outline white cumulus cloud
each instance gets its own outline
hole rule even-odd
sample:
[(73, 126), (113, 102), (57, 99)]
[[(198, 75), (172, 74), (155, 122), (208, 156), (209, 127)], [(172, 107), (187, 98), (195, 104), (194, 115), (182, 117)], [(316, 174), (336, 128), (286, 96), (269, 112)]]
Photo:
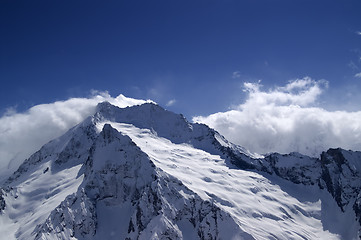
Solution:
[(355, 77), (361, 78), (361, 72), (356, 74), (355, 73)]
[(199, 122), (204, 123), (217, 130), (227, 138), (233, 142), (247, 148), (251, 151), (259, 153), (275, 152), (286, 153), (295, 151), (314, 156), (318, 156), (323, 151), (331, 147), (339, 147), (356, 150), (361, 150), (361, 112), (329, 111), (316, 106), (317, 100), (327, 86), (327, 81), (316, 81), (308, 77), (291, 81), (285, 86), (263, 91), (260, 83), (244, 83), (244, 89), (248, 94), (247, 100), (232, 110), (224, 112), (220, 112), (207, 116), (198, 116), (193, 118), (193, 122)]
[(63, 134), (70, 128), (83, 120), (88, 116), (94, 113), (96, 105), (100, 102), (104, 101), (108, 101), (116, 106), (123, 107), (140, 104), (146, 101), (129, 98), (122, 95), (113, 98), (106, 92), (93, 92), (93, 96), (88, 98), (72, 98), (65, 101), (58, 101), (53, 103), (37, 105), (22, 113), (18, 113), (13, 109), (6, 112), (0, 119), (0, 176), (5, 176), (15, 170), (23, 161), (47, 142)]

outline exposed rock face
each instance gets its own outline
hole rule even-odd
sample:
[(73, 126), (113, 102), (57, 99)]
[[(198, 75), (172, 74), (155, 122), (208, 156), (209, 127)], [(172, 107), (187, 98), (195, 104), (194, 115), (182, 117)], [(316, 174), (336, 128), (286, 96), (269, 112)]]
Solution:
[(313, 158), (297, 153), (283, 154), (273, 153), (268, 155), (263, 159), (260, 160), (258, 164), (257, 169), (272, 174), (274, 173), (278, 176), (285, 179), (297, 184), (312, 185), (317, 184), (321, 173), (320, 164), (318, 158)]
[(361, 158), (361, 154), (358, 152), (347, 151), (340, 149), (330, 149), (326, 152), (323, 152), (321, 156), (321, 168), (322, 166), (321, 184), (320, 182), (321, 187), (326, 187), (336, 201), (339, 207), (343, 210), (345, 206), (349, 204), (352, 200), (354, 201), (360, 192), (361, 183), (360, 178), (360, 170), (356, 164), (360, 164)]
[[(354, 210), (356, 215), (356, 219), (361, 227), (361, 191), (359, 191), (359, 192), (356, 199), (354, 204), (353, 205), (353, 210)], [(361, 240), (361, 230), (359, 230), (359, 237)]]
[(320, 158), (313, 158), (296, 153), (286, 154), (284, 155), (276, 153), (271, 154), (262, 159), (257, 163), (256, 167), (259, 171), (263, 171), (271, 174), (275, 174), (282, 178), (298, 184), (311, 185), (317, 185), (322, 189), (326, 189), (332, 196), (343, 213), (347, 207), (351, 206), (361, 227), (361, 152), (347, 151), (339, 148), (337, 149), (331, 149), (321, 154)]
[(5, 208), (5, 201), (4, 196), (3, 198), (4, 193), (2, 189), (0, 189), (0, 213), (2, 213), (2, 212)]
[(45, 223), (36, 227), (33, 233), (35, 235), (35, 239), (57, 239), (86, 238), (90, 238), (95, 235), (96, 231), (97, 224), (96, 211), (94, 203), (86, 196), (82, 188), (78, 194), (74, 194), (70, 195), (57, 207), (51, 212), (50, 216), (46, 219)]

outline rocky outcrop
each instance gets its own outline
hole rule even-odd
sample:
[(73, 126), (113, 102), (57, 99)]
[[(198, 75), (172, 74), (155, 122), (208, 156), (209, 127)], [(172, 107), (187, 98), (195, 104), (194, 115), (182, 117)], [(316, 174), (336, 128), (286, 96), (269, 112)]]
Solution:
[(81, 189), (78, 194), (74, 194), (70, 195), (57, 207), (53, 210), (48, 218), (45, 223), (36, 227), (34, 231), (35, 239), (55, 239), (90, 238), (95, 235), (97, 226), (97, 221), (95, 208), (95, 204), (88, 198), (83, 189)]
[(260, 159), (257, 166), (257, 170), (273, 174), (297, 184), (312, 185), (317, 185), (322, 189), (326, 189), (332, 196), (343, 213), (347, 207), (351, 205), (355, 213), (357, 220), (361, 227), (361, 156), (361, 152), (347, 151), (340, 148), (335, 149), (331, 149), (321, 154), (320, 158), (313, 158), (296, 153), (287, 154), (283, 154), (274, 153), (267, 155), (264, 159)]
[(321, 164), (322, 172), (320, 180), (320, 186), (327, 189), (336, 201), (339, 207), (344, 210), (345, 206), (349, 204), (351, 200), (354, 201), (360, 192), (361, 183), (360, 178), (360, 173), (357, 164), (361, 164), (361, 162), (358, 163), (356, 162), (361, 160), (361, 153), (357, 152), (347, 151), (340, 149), (329, 149), (328, 151), (321, 154)]
[(3, 198), (4, 193), (2, 189), (0, 189), (0, 215), (5, 208), (5, 204), (6, 206), (5, 201), (4, 196)]
[(280, 177), (287, 180), (297, 184), (314, 185), (318, 183), (320, 176), (321, 170), (319, 161), (317, 158), (313, 158), (294, 152), (295, 153), (285, 154), (273, 153), (268, 155), (263, 159), (259, 159), (259, 161), (256, 168), (260, 171), (269, 173), (270, 174), (275, 174)]

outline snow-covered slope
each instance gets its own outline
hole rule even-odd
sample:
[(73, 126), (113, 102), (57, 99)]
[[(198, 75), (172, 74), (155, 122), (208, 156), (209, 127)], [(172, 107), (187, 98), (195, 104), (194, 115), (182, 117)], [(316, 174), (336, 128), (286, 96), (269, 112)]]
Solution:
[[(0, 225), (0, 232), (8, 234), (5, 239), (10, 239), (14, 238), (23, 239), (29, 239), (37, 225), (43, 223), (52, 210), (56, 208), (67, 196), (77, 191), (79, 186), (83, 180), (83, 176), (79, 172), (82, 165), (89, 155), (89, 150), (96, 135), (96, 130), (91, 118), (88, 118), (82, 123), (72, 129), (67, 133), (61, 137), (48, 143), (24, 162), (14, 174), (4, 184), (2, 197), (5, 203), (0, 217), (3, 224)], [(8, 230), (13, 228), (13, 231)]]
[(216, 132), (205, 125), (189, 123), (184, 117), (165, 110), (151, 103), (125, 108), (119, 108), (105, 102), (98, 105), (96, 113), (58, 139), (51, 141), (23, 163), (18, 170), (4, 183), (0, 193), (0, 231), (5, 239), (357, 239), (360, 226), (361, 204), (360, 185), (361, 153), (332, 148), (319, 158), (312, 158), (295, 153), (284, 155), (275, 153), (265, 156), (254, 154), (229, 142)]

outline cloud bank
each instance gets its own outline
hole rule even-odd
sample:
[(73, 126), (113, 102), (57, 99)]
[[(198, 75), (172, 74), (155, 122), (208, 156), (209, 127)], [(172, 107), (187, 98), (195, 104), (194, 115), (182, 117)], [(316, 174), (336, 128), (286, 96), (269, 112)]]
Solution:
[(13, 109), (0, 118), (0, 176), (4, 176), (15, 171), (20, 164), (33, 153), (40, 149), (40, 147), (49, 141), (63, 134), (70, 128), (79, 123), (87, 117), (93, 114), (96, 106), (99, 102), (108, 101), (114, 105), (122, 107), (141, 104), (147, 101), (128, 98), (120, 94), (115, 98), (111, 97), (107, 92), (93, 92), (92, 96), (88, 98), (74, 98), (64, 101), (58, 101), (53, 103), (37, 105), (31, 108), (27, 111), (23, 113), (18, 113)]
[(316, 81), (306, 76), (306, 78), (290, 81), (287, 85), (264, 91), (259, 83), (244, 83), (244, 91), (248, 93), (248, 97), (246, 101), (232, 110), (224, 112), (220, 112), (207, 116), (198, 116), (193, 118), (194, 122), (204, 123), (217, 130), (229, 140), (246, 148), (253, 152), (262, 153), (274, 152), (287, 153), (294, 151), (309, 155), (316, 156), (331, 147), (341, 147), (346, 149), (361, 150), (361, 112), (329, 111), (316, 106), (317, 100), (327, 86), (327, 81)]

